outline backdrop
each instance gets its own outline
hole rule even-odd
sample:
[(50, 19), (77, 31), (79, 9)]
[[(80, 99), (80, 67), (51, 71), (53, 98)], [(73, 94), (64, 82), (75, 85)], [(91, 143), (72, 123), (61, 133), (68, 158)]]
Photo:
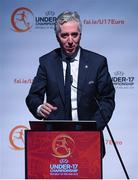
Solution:
[[(53, 28), (55, 18), (61, 11), (68, 10), (78, 11), (81, 17), (83, 25), (83, 31), (81, 43), (82, 47), (101, 54), (107, 57), (109, 68), (116, 91), (116, 108), (109, 124), (119, 150), (131, 178), (138, 178), (138, 132), (138, 57), (138, 1), (136, 0), (82, 0), (25, 0), (0, 0), (0, 62), (1, 66), (0, 77), (0, 126), (0, 178), (24, 178), (25, 165), (24, 158), (24, 129), (29, 128), (29, 120), (35, 120), (28, 110), (25, 103), (25, 99), (27, 95), (38, 66), (38, 58), (59, 46), (56, 40)], [(106, 148), (106, 155), (103, 161), (103, 178), (125, 178), (125, 176), (113, 146), (109, 136), (105, 128), (104, 132)]]

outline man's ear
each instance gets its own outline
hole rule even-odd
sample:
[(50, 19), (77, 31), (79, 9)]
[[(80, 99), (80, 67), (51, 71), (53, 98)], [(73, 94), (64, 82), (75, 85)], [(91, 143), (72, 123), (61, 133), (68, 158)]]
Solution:
[(56, 33), (56, 38), (59, 43), (59, 38), (57, 34)]
[(56, 33), (56, 38), (61, 48), (62, 45), (59, 37)]
[(80, 32), (80, 40), (81, 38), (82, 32), (81, 34)]

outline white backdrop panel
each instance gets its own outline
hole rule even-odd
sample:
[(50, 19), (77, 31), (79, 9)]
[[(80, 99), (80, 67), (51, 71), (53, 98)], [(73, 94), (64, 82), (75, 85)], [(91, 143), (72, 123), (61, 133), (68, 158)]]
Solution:
[[(34, 120), (34, 118), (29, 112), (25, 103), (25, 98), (29, 90), (33, 78), (36, 72), (38, 65), (38, 58), (42, 55), (47, 53), (58, 46), (54, 33), (52, 25), (36, 25), (36, 17), (53, 17), (58, 15), (61, 11), (68, 10), (79, 11), (83, 24), (83, 30), (81, 46), (92, 51), (102, 54), (108, 58), (109, 70), (115, 84), (116, 92), (116, 108), (112, 118), (109, 124), (120, 152), (129, 174), (133, 178), (138, 178), (138, 155), (138, 132), (138, 110), (138, 59), (138, 21), (137, 23), (138, 15), (138, 0), (111, 0), (69, 0), (50, 0), (30, 0), (28, 1), (24, 0), (20, 1), (16, 0), (0, 0), (0, 64), (1, 62), (0, 80), (1, 84), (0, 93), (1, 100), (0, 105), (0, 115), (1, 119), (0, 132), (0, 152), (1, 156), (0, 161), (0, 178), (24, 178), (24, 150), (18, 150), (24, 146), (24, 142), (23, 136), (21, 133), (24, 128), (21, 126), (25, 126), (29, 128), (28, 120)], [(105, 128), (104, 132), (106, 147), (106, 155), (103, 161), (103, 174), (104, 178), (125, 178), (125, 176), (118, 159), (112, 144), (110, 143), (110, 138)], [(24, 7), (31, 10), (32, 14), (28, 12), (26, 22), (29, 22), (32, 26), (27, 32), (15, 32), (14, 29), (13, 24), (16, 20), (16, 25), (23, 29), (24, 27), (19, 20), (21, 16), (17, 15), (12, 23), (11, 22), (12, 15), (15, 10)], [(54, 14), (47, 15), (48, 10)], [(17, 11), (19, 15), (22, 11)]]

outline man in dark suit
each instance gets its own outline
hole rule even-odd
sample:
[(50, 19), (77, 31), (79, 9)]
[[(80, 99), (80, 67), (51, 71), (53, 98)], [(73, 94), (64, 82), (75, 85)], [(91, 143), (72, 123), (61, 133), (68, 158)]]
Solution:
[[(60, 45), (60, 48), (56, 49), (40, 58), (40, 64), (38, 69), (37, 74), (33, 81), (29, 94), (26, 99), (27, 106), (31, 112), (37, 119), (60, 120), (66, 120), (66, 119), (75, 121), (80, 120), (96, 120), (98, 130), (103, 130), (106, 125), (101, 116), (99, 109), (97, 105), (96, 98), (106, 119), (106, 123), (110, 120), (115, 106), (114, 98), (115, 92), (110, 75), (108, 69), (107, 61), (105, 57), (96, 53), (86, 50), (80, 47), (80, 42), (82, 30), (82, 26), (80, 18), (77, 12), (62, 12), (57, 18), (55, 26), (55, 31), (57, 39)], [(44, 102), (44, 97), (46, 93), (46, 102)]]

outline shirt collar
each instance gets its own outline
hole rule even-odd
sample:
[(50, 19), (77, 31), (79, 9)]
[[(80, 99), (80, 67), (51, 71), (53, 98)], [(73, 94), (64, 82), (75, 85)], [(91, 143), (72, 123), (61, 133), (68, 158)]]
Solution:
[(76, 57), (74, 59), (78, 61), (79, 61), (80, 57), (80, 49), (79, 47)]

